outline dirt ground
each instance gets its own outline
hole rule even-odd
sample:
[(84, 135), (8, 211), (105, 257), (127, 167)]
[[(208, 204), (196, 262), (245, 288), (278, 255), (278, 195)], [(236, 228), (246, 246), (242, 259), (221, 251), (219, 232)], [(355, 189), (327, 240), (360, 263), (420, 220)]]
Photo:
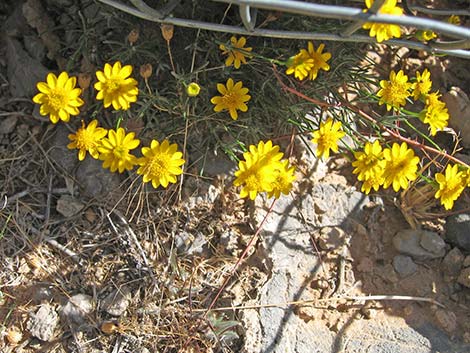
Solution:
[[(207, 157), (204, 175), (198, 162), (192, 165), (182, 183), (166, 192), (142, 186), (135, 175), (118, 176), (103, 170), (97, 161), (90, 160), (78, 165), (75, 152), (66, 149), (71, 126), (49, 124), (31, 101), (36, 82), (43, 80), (49, 69), (66, 69), (69, 62), (64, 58), (76, 54), (70, 43), (76, 40), (74, 30), (69, 30), (66, 16), (54, 19), (58, 6), (72, 6), (70, 1), (43, 1), (50, 6), (41, 10), (34, 7), (37, 1), (27, 1), (40, 20), (36, 22), (23, 14), (22, 7), (14, 2), (0, 3), (0, 13), (3, 23), (0, 62), (0, 310), (0, 352), (213, 352), (240, 352), (247, 336), (239, 310), (206, 312), (216, 294), (256, 231), (253, 203), (241, 201), (229, 177), (236, 165), (221, 152)], [(399, 277), (391, 264), (398, 253), (392, 243), (393, 236), (401, 230), (410, 228), (410, 220), (415, 220), (426, 229), (444, 236), (445, 216), (433, 199), (427, 211), (435, 213), (423, 215), (423, 205), (415, 201), (420, 190), (414, 189), (393, 199), (388, 195), (380, 195), (368, 204), (360, 221), (353, 226), (351, 241), (346, 249), (329, 247), (331, 230), (322, 229), (312, 235), (317, 248), (311, 255), (320, 258), (321, 270), (306, 289), (306, 295), (318, 304), (294, 306), (294, 314), (306, 322), (314, 321), (337, 333), (347, 329), (350, 320), (372, 320), (377, 324), (419, 326), (430, 322), (456, 341), (470, 343), (470, 289), (458, 283), (458, 272), (451, 273), (442, 267), (442, 259), (415, 261), (417, 267), (412, 276)], [(378, 52), (368, 54), (383, 67), (382, 76), (391, 67), (412, 71), (426, 67), (431, 71), (434, 87), (446, 92), (456, 86), (469, 95), (470, 79), (468, 60), (449, 57), (438, 57), (403, 49), (396, 51), (381, 46)], [(251, 259), (239, 269), (216, 304), (218, 308), (256, 300), (260, 289), (272, 275), (261, 259), (269, 260), (261, 251), (259, 238), (249, 253)], [(358, 186), (345, 159), (340, 157), (328, 164), (329, 171), (319, 182), (349, 186)], [(320, 302), (331, 297), (359, 297), (373, 293), (431, 298), (430, 302), (392, 300), (352, 301), (348, 299)], [(136, 117), (126, 122), (128, 129), (150, 134)], [(448, 134), (437, 137), (448, 147), (455, 143)], [(470, 266), (468, 254), (463, 249), (460, 267)], [(461, 199), (462, 211), (470, 205), (468, 191)], [(83, 30), (101, 32), (101, 22)], [(42, 26), (51, 26), (59, 30), (40, 33)], [(85, 5), (83, 16), (97, 10)], [(454, 247), (448, 242), (445, 250), (447, 255)], [(299, 176), (305, 171), (298, 161)], [(469, 157), (469, 150), (461, 150), (462, 155)], [(76, 59), (86, 68), (87, 61)]]

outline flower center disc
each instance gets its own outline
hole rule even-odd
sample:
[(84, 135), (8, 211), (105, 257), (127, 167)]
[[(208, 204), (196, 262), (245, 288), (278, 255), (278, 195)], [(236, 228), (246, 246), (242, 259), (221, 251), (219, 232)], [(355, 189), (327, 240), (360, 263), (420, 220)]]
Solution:
[(169, 158), (166, 156), (159, 156), (157, 157), (152, 159), (152, 160), (149, 165), (149, 167), (150, 173), (156, 176), (159, 176), (164, 174), (168, 171), (169, 167)]
[(48, 102), (51, 107), (55, 110), (59, 110), (63, 108), (66, 104), (65, 94), (62, 91), (58, 90), (54, 90), (49, 94), (48, 98)]
[(107, 83), (107, 91), (111, 94), (119, 90), (120, 86), (120, 84), (119, 80), (114, 79), (110, 79)]
[(93, 134), (89, 133), (86, 129), (77, 134), (77, 147), (80, 149), (93, 147), (95, 144), (94, 137), (93, 139)]
[(127, 156), (128, 152), (128, 149), (122, 146), (117, 146), (113, 151), (114, 156), (119, 159), (122, 159)]

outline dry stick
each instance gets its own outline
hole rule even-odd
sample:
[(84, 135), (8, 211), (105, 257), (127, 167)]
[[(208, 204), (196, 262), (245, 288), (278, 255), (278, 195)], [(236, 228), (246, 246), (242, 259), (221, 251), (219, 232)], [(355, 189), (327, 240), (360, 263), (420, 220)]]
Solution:
[(171, 54), (170, 40), (165, 41), (167, 42), (167, 49), (169, 57), (173, 72), (177, 73), (176, 72), (175, 67), (173, 60), (172, 53)]
[[(431, 298), (423, 297), (408, 296), (394, 295), (372, 295), (368, 296), (357, 296), (339, 297), (335, 297), (320, 299), (293, 301), (278, 303), (248, 305), (215, 308), (211, 311), (245, 310), (250, 309), (254, 309), (278, 307), (283, 307), (295, 305), (319, 304), (328, 302), (344, 300), (355, 301), (370, 301), (397, 300), (414, 301), (427, 302), (438, 306), (445, 309), (445, 306), (439, 302)], [(206, 309), (194, 309), (193, 312), (202, 312)]]
[(322, 102), (320, 102), (301, 93), (295, 89), (286, 85), (282, 80), (279, 75), (274, 64), (273, 65), (273, 71), (278, 81), (284, 89), (295, 95), (308, 101), (321, 106), (332, 107), (338, 107), (343, 106), (355, 112), (368, 121), (378, 125), (385, 131), (397, 139), (419, 148), (429, 151), (446, 158), (465, 167), (470, 168), (470, 166), (464, 162), (453, 156), (447, 153), (426, 145), (415, 140), (410, 139), (403, 136), (384, 126), (375, 119), (364, 112), (359, 108), (353, 105), (348, 103), (344, 104), (339, 103), (335, 105), (330, 104)]
[(47, 227), (50, 219), (51, 197), (52, 199), (52, 175), (50, 175), (49, 180), (47, 192), (46, 207), (44, 218), (44, 227)]
[(80, 265), (81, 261), (80, 257), (78, 254), (62, 245), (59, 243), (54, 239), (46, 237), (44, 241), (50, 245), (61, 251), (67, 255), (75, 262)]
[[(185, 128), (184, 134), (183, 151), (183, 158), (186, 158), (186, 154), (187, 140), (188, 135), (189, 117), (189, 107), (188, 107), (186, 115)], [(180, 203), (182, 199), (182, 186), (184, 178), (184, 173), (185, 169), (183, 164), (181, 168), (182, 169), (182, 173), (180, 179), (178, 194), (178, 203)]]
[[(61, 251), (65, 254), (69, 256), (73, 261), (79, 264), (80, 264), (81, 259), (79, 255), (73, 251), (67, 248), (63, 245), (57, 242), (56, 240), (49, 237), (44, 237), (44, 241), (53, 247)], [(40, 236), (42, 235), (42, 232), (31, 225), (26, 225), (27, 229), (31, 231), (34, 234)]]
[(224, 289), (235, 272), (250, 250), (258, 236), (267, 218), (271, 212), (275, 204), (276, 200), (275, 198), (262, 221), (258, 227), (255, 233), (247, 245), (245, 249), (237, 261), (219, 289), (216, 295), (204, 313), (205, 318), (210, 310), (211, 311), (221, 294)]
[[(136, 235), (132, 229), (129, 225), (127, 221), (121, 213), (121, 212), (115, 209), (111, 212), (113, 213), (118, 217), (121, 222), (125, 227), (125, 232), (129, 236), (131, 240), (137, 248), (138, 251), (144, 263), (147, 267), (148, 270), (150, 267), (150, 263), (147, 257), (143, 248), (138, 240)], [(109, 214), (108, 212), (107, 217), (114, 231), (119, 235), (118, 229), (117, 228), (113, 222), (110, 216), (110, 212)]]

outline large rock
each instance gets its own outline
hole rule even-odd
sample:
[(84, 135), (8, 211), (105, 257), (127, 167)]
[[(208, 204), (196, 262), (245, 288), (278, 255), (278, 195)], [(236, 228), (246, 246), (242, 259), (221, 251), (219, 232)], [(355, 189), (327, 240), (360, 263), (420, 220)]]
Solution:
[(83, 161), (79, 163), (76, 173), (75, 172), (76, 179), (81, 188), (81, 191), (84, 196), (91, 197), (104, 196), (114, 192), (118, 192), (121, 179), (121, 175), (118, 173), (113, 173), (108, 169), (104, 169), (102, 166), (103, 162), (95, 159), (88, 155)]
[(417, 266), (409, 256), (403, 255), (398, 255), (393, 258), (393, 266), (395, 270), (401, 277), (405, 277), (409, 276), (413, 274), (417, 271)]
[(5, 135), (9, 134), (13, 132), (18, 121), (18, 116), (17, 116), (12, 113), (12, 115), (10, 116), (0, 118), (0, 134), (4, 134)]
[[(261, 260), (268, 268), (268, 280), (259, 286), (257, 303), (264, 304), (283, 303), (293, 300), (312, 300), (313, 283), (318, 283), (321, 265), (311, 241), (312, 233), (319, 233), (322, 237), (328, 234), (327, 250), (330, 254), (337, 253), (351, 240), (353, 232), (347, 229), (351, 223), (361, 222), (362, 205), (370, 200), (347, 186), (322, 183), (317, 183), (310, 190), (295, 198), (289, 196), (283, 197), (276, 201), (272, 211), (267, 217), (263, 226), (260, 254), (266, 257)], [(469, 346), (450, 341), (446, 333), (429, 324), (410, 326), (404, 318), (388, 315), (380, 320), (360, 320), (352, 319), (346, 322), (339, 322), (330, 327), (319, 310), (314, 309), (298, 312), (291, 306), (261, 307), (257, 316), (256, 310), (245, 310), (241, 312), (246, 334), (244, 352), (249, 353), (284, 353), (288, 352), (307, 353), (354, 352), (365, 353), (430, 353), (435, 351), (462, 353), (469, 351)], [(428, 256), (431, 249), (440, 248), (442, 244), (434, 235), (423, 241), (426, 247), (421, 250)], [(255, 216), (258, 226), (266, 214), (270, 202), (266, 202), (256, 210)], [(383, 276), (395, 275), (392, 265), (384, 267)], [(367, 262), (363, 267), (369, 270), (377, 265), (373, 262)], [(415, 245), (420, 247), (421, 237), (418, 237)], [(337, 247), (330, 248), (330, 243)]]
[(94, 302), (92, 297), (88, 295), (82, 294), (78, 294), (69, 298), (68, 302), (65, 305), (62, 310), (62, 315), (70, 324), (81, 325), (86, 322), (86, 316), (92, 312), (94, 308)]
[(77, 151), (68, 149), (67, 146), (70, 142), (68, 136), (70, 133), (66, 126), (63, 124), (57, 124), (54, 128), (54, 134), (48, 147), (48, 154), (51, 159), (67, 174), (71, 174), (78, 163)]
[[(320, 269), (320, 263), (312, 245), (310, 233), (305, 231), (305, 221), (318, 227), (322, 227), (328, 247), (334, 244), (338, 249), (348, 241), (347, 236), (340, 228), (348, 228), (352, 220), (359, 217), (364, 204), (370, 199), (352, 188), (339, 184), (318, 183), (313, 186), (312, 190), (294, 201), (289, 195), (278, 200), (263, 226), (263, 244), (272, 267), (270, 279), (260, 288), (260, 304), (279, 303), (294, 300), (311, 299), (306, 286)], [(261, 352), (312, 352), (312, 347), (319, 352), (329, 352), (334, 343), (334, 335), (327, 327), (314, 322), (306, 322), (290, 309), (274, 307), (260, 308)], [(264, 210), (256, 215), (259, 224), (264, 214)], [(305, 219), (299, 217), (300, 212)], [(249, 343), (255, 339), (248, 339)]]
[(417, 260), (424, 260), (440, 258), (445, 255), (445, 243), (441, 237), (437, 233), (418, 229), (407, 229), (398, 232), (393, 239), (393, 245), (400, 253), (408, 255)]
[(470, 213), (462, 213), (458, 214), (452, 215), (448, 217), (445, 225), (446, 233), (446, 239), (453, 244), (466, 251), (470, 251)]
[(442, 266), (443, 271), (452, 276), (454, 276), (458, 275), (462, 267), (465, 258), (461, 251), (456, 247), (447, 253), (447, 254), (444, 258), (441, 264)]
[(117, 317), (122, 315), (127, 309), (130, 303), (131, 295), (130, 290), (126, 287), (122, 287), (111, 292), (103, 301), (101, 307), (104, 311), (113, 316)]
[(57, 325), (59, 321), (59, 317), (53, 306), (49, 304), (44, 304), (40, 306), (37, 312), (32, 314), (29, 319), (26, 326), (29, 331), (31, 335), (43, 341), (51, 341), (54, 337), (54, 332)]
[(470, 288), (470, 267), (467, 267), (461, 271), (457, 281), (461, 284), (468, 288)]
[(470, 148), (470, 99), (464, 91), (458, 87), (452, 87), (449, 92), (443, 95), (442, 99), (447, 105), (450, 117), (449, 121), (449, 125), (455, 129), (460, 136), (462, 145), (466, 148)]

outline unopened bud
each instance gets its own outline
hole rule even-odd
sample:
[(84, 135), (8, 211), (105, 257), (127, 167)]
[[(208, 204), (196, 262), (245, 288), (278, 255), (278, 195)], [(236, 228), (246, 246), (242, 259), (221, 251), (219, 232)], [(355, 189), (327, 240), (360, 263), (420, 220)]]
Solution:
[(148, 63), (140, 66), (140, 73), (141, 77), (145, 79), (145, 80), (149, 78), (152, 74), (152, 65), (149, 63)]
[(461, 20), (459, 16), (455, 15), (451, 15), (447, 20), (448, 23), (455, 25), (461, 25)]
[(78, 76), (78, 84), (79, 86), (83, 91), (89, 88), (91, 81), (91, 75), (87, 73), (79, 73)]
[(139, 38), (139, 30), (136, 28), (130, 31), (127, 37), (128, 42), (132, 45), (137, 42), (137, 41)]
[(109, 321), (106, 321), (102, 323), (100, 328), (103, 333), (110, 335), (114, 333), (119, 332), (119, 326), (113, 322)]
[(173, 38), (174, 32), (174, 26), (171, 24), (162, 24), (161, 26), (161, 30), (163, 38), (168, 42)]
[(200, 92), (200, 87), (197, 83), (193, 82), (191, 82), (187, 87), (186, 89), (188, 96), (193, 97), (197, 96)]
[(429, 41), (435, 38), (437, 38), (437, 34), (431, 30), (420, 30), (416, 32), (415, 37), (419, 40), (424, 42)]

